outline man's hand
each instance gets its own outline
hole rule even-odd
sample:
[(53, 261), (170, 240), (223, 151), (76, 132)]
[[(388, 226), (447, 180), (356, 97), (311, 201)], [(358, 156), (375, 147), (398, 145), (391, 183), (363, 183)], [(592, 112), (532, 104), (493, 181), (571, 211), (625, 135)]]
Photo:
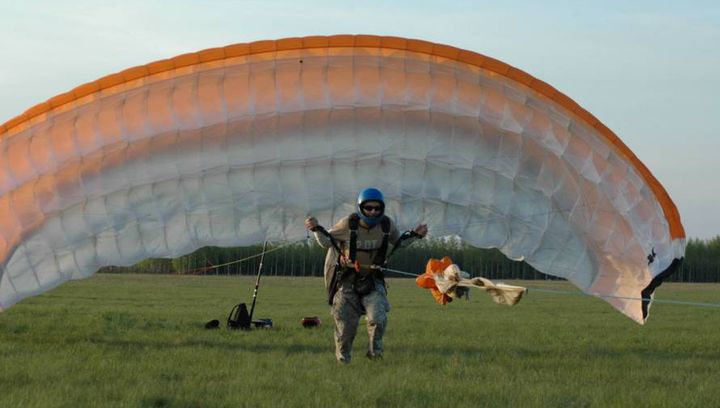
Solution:
[(427, 234), (428, 232), (428, 228), (427, 224), (420, 224), (412, 231), (414, 232), (420, 236), (424, 238)]
[(315, 229), (318, 225), (316, 218), (312, 217), (308, 217), (304, 222), (306, 229), (311, 231)]

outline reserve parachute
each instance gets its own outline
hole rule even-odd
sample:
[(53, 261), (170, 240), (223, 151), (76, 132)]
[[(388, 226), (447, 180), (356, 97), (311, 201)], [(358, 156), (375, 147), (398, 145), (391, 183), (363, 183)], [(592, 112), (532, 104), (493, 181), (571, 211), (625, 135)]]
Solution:
[(522, 71), (484, 55), (430, 42), (392, 37), (339, 35), (264, 41), (210, 49), (136, 67), (90, 82), (35, 106), (0, 127), (0, 308), (4, 309), (29, 296), (39, 294), (70, 279), (86, 278), (105, 265), (131, 265), (147, 257), (179, 257), (205, 245), (242, 246), (267, 241), (289, 241), (304, 238), (303, 219), (310, 213), (326, 225), (352, 212), (356, 192), (373, 185), (386, 193), (387, 213), (404, 229), (425, 221), (434, 236), (455, 235), (474, 247), (496, 247), (511, 259), (523, 260), (545, 274), (566, 278), (586, 293), (601, 296), (620, 311), (641, 324), (647, 319), (648, 299), (663, 277), (674, 270), (685, 251), (685, 234), (675, 206), (659, 182), (619, 138), (592, 115), (558, 90)]

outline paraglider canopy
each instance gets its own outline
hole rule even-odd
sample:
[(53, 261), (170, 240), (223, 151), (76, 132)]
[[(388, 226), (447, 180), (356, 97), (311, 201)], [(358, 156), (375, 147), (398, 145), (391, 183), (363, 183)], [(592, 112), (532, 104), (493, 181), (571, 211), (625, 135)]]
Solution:
[(423, 41), (391, 37), (345, 35), (264, 41), (206, 50), (136, 67), (90, 82), (29, 109), (0, 128), (0, 309), (71, 279), (87, 277), (104, 265), (129, 265), (148, 257), (176, 257), (205, 245), (238, 246), (268, 240), (292, 240), (304, 237), (303, 220), (310, 212), (326, 223), (353, 211), (357, 190), (372, 185), (384, 192), (385, 212), (395, 218), (401, 228), (426, 220), (435, 235), (457, 235), (473, 246), (498, 248), (511, 259), (522, 259), (544, 273), (566, 278), (589, 294), (618, 296), (607, 300), (619, 310), (640, 323), (647, 317), (647, 305), (637, 299), (643, 289), (647, 297), (684, 254), (685, 236), (676, 208), (662, 186), (624, 143), (595, 117), (552, 86), (498, 60), (469, 51)]

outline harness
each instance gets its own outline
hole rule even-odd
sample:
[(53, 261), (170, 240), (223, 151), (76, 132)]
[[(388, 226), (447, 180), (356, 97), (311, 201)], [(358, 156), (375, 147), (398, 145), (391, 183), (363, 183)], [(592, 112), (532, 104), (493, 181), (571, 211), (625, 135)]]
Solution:
[[(383, 235), (381, 245), (374, 257), (372, 262), (372, 266), (384, 266), (386, 262), (386, 258), (389, 241), (391, 223), (388, 217), (383, 215), (380, 221), (381, 228)], [(369, 252), (373, 250), (365, 250), (357, 248), (357, 241), (359, 221), (360, 217), (357, 213), (354, 213), (349, 216), (349, 228), (350, 232), (349, 249), (349, 258), (351, 263), (356, 264), (357, 250)]]
[[(382, 270), (388, 259), (395, 251), (400, 246), (402, 241), (419, 235), (412, 231), (404, 232), (395, 243), (389, 256), (387, 255), (390, 236), (391, 222), (389, 218), (383, 215), (380, 221), (381, 229), (383, 233), (381, 245), (373, 258), (371, 267), (374, 273), (374, 277), (384, 281), (384, 274)], [(335, 269), (331, 277), (328, 289), (328, 304), (332, 306), (334, 297), (338, 289), (339, 282), (346, 273), (350, 272), (347, 268), (343, 266), (341, 260), (343, 252), (340, 245), (330, 233), (321, 226), (317, 226), (314, 230), (319, 232), (326, 236), (330, 241), (333, 247), (338, 254)], [(348, 243), (349, 262), (355, 270), (355, 272), (360, 272), (360, 265), (357, 261), (357, 251), (374, 251), (357, 248), (358, 230), (360, 218), (356, 212), (349, 216), (349, 223), (350, 239)]]
[[(339, 244), (330, 233), (321, 226), (317, 226), (315, 230), (326, 236), (330, 241), (333, 247), (338, 254), (335, 269), (332, 275), (328, 289), (328, 304), (332, 306), (335, 293), (337, 292), (339, 282), (345, 274), (349, 272), (342, 264), (341, 259), (343, 253)], [(385, 264), (391, 225), (389, 217), (383, 216), (380, 222), (383, 235), (382, 243), (372, 262), (373, 265), (378, 267), (375, 272), (375, 276), (384, 281), (384, 275), (379, 267)], [(357, 260), (357, 242), (359, 222), (360, 216), (356, 213), (352, 213), (349, 218), (349, 228), (350, 232), (349, 249), (349, 263), (354, 266), (355, 272), (360, 272), (360, 266)]]

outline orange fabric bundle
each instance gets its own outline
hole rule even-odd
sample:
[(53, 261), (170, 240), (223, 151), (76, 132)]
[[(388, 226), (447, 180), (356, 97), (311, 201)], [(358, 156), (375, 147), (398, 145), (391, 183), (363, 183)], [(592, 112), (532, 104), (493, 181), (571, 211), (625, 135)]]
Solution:
[(446, 256), (439, 260), (431, 258), (426, 265), (425, 273), (416, 278), (416, 284), (420, 287), (430, 289), (432, 295), (439, 304), (444, 305), (452, 301), (451, 297), (443, 293), (438, 290), (435, 280), (434, 274), (442, 274), (446, 268), (453, 264), (452, 259)]

